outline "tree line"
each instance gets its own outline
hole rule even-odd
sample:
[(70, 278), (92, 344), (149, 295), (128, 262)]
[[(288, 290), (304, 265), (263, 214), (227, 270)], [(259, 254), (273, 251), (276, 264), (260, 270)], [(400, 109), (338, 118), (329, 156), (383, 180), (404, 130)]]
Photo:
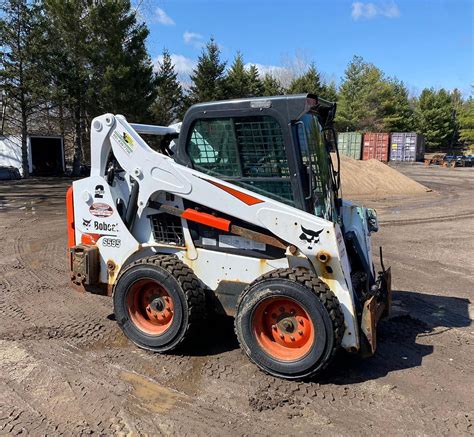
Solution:
[(61, 134), (70, 136), (74, 142), (73, 174), (79, 173), (81, 164), (88, 161), (89, 124), (94, 116), (107, 112), (119, 113), (136, 122), (166, 125), (181, 119), (189, 106), (199, 102), (233, 98), (302, 93), (312, 93), (338, 104), (336, 126), (339, 131), (415, 131), (424, 135), (428, 149), (446, 149), (462, 143), (474, 144), (474, 109), (472, 97), (464, 100), (459, 90), (425, 88), (419, 96), (412, 97), (403, 81), (385, 75), (381, 69), (357, 56), (350, 61), (338, 86), (332, 81), (325, 81), (314, 62), (284, 78), (274, 71), (261, 74), (255, 65), (246, 66), (242, 52), (238, 52), (229, 66), (223, 59), (217, 43), (211, 38), (202, 50), (187, 84), (181, 83), (169, 52), (165, 48), (155, 70), (146, 47), (147, 25), (140, 20), (128, 0), (103, 1), (77, 0), (73, 2), (58, 0), (3, 0), (1, 4), (0, 33), (0, 73), (3, 105), (2, 130), (21, 133), (24, 174), (28, 175), (26, 138), (29, 132), (42, 126), (58, 128)]

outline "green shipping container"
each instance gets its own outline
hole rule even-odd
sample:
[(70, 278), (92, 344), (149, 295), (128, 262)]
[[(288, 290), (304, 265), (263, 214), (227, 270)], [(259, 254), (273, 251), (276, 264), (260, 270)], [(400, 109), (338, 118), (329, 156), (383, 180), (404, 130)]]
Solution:
[(343, 132), (338, 134), (338, 145), (339, 153), (350, 157), (357, 160), (361, 160), (362, 144), (362, 134), (358, 132)]

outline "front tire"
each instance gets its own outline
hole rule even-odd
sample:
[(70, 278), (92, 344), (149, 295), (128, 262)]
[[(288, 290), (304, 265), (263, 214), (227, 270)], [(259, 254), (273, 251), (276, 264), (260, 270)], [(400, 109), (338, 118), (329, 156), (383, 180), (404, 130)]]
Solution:
[(236, 333), (241, 347), (253, 363), (269, 374), (288, 379), (301, 379), (313, 376), (320, 372), (330, 364), (340, 344), (344, 330), (344, 318), (338, 301), (326, 284), (304, 269), (278, 269), (262, 276), (247, 287), (240, 297), (235, 322)]
[(120, 275), (114, 288), (114, 308), (116, 320), (126, 336), (139, 347), (156, 352), (163, 352), (175, 349), (188, 340), (196, 330), (197, 326), (205, 318), (205, 294), (192, 270), (174, 256), (166, 255), (158, 255), (136, 261), (124, 270)]

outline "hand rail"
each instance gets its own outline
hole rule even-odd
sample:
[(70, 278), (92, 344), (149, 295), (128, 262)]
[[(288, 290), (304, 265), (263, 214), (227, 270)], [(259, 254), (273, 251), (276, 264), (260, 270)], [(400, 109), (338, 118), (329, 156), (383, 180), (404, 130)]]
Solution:
[(144, 134), (163, 136), (168, 135), (175, 135), (179, 134), (179, 131), (172, 127), (169, 127), (153, 125), (144, 124), (130, 123), (131, 126), (137, 133)]

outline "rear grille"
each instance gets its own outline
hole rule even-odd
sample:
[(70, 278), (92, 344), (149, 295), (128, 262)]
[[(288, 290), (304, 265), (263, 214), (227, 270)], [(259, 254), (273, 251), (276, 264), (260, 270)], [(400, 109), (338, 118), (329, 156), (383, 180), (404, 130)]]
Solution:
[(180, 246), (184, 246), (184, 236), (180, 217), (173, 216), (165, 213), (150, 216), (154, 240), (158, 243), (169, 244)]

